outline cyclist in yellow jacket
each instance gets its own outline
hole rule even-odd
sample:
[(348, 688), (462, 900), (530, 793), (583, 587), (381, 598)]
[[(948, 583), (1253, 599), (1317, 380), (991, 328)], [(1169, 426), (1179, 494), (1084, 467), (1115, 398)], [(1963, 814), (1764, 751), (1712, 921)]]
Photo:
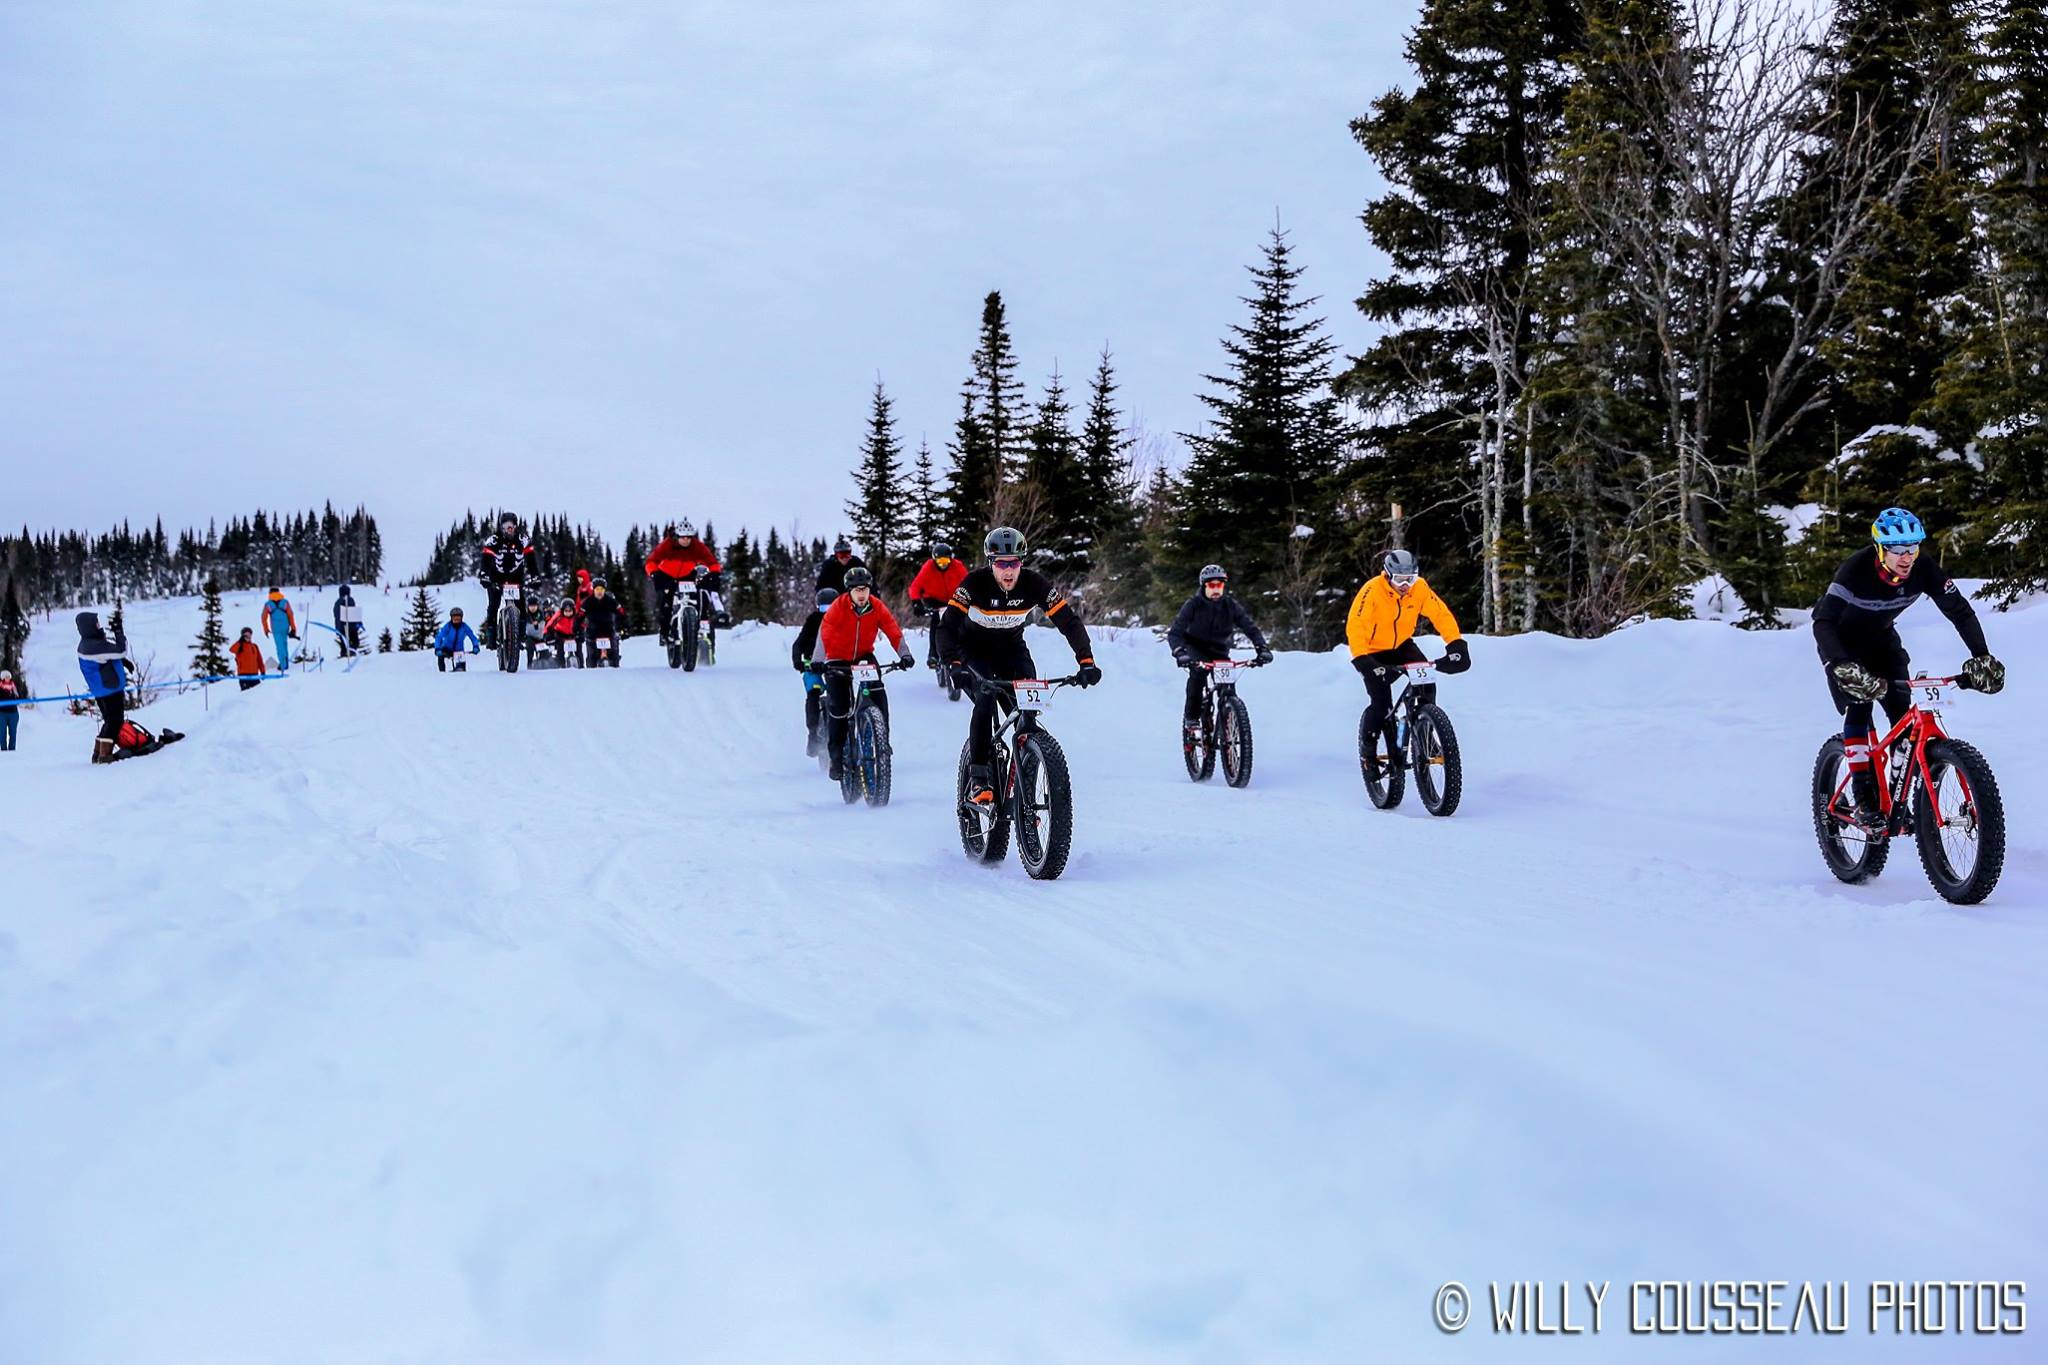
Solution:
[[(1428, 658), (1412, 638), (1418, 621), (1426, 618), (1446, 641), (1446, 654), (1437, 662), (1440, 673), (1461, 673), (1470, 667), (1469, 648), (1450, 609), (1419, 574), (1416, 557), (1408, 550), (1392, 550), (1383, 559), (1383, 573), (1368, 580), (1355, 596), (1348, 615), (1346, 632), (1353, 665), (1365, 682), (1370, 698), (1364, 725), (1388, 731), (1388, 752), (1400, 761), (1389, 725), (1392, 681), (1404, 664), (1426, 662)], [(1434, 702), (1434, 684), (1424, 684), (1416, 690), (1418, 702)]]

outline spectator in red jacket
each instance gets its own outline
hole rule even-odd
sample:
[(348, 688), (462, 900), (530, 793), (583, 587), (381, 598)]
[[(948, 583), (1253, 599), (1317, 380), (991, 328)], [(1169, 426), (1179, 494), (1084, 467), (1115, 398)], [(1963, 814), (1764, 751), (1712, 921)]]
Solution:
[[(854, 567), (845, 574), (846, 591), (826, 609), (818, 630), (818, 646), (827, 666), (825, 674), (830, 732), (830, 775), (835, 781), (840, 777), (847, 725), (851, 717), (852, 681), (848, 668), (829, 666), (875, 661), (874, 649), (878, 637), (886, 636), (903, 664), (912, 660), (900, 627), (889, 608), (872, 594), (872, 573), (865, 567)], [(873, 693), (884, 718), (888, 715), (887, 693), (876, 686)]]
[(695, 573), (700, 566), (708, 572), (702, 586), (717, 625), (723, 627), (731, 624), (721, 597), (722, 568), (712, 548), (697, 536), (690, 520), (685, 519), (669, 527), (664, 537), (647, 557), (645, 567), (650, 593), (658, 599), (650, 605), (655, 611), (664, 644), (670, 642), (675, 589), (679, 582)]
[[(908, 589), (908, 596), (914, 612), (920, 618), (936, 617), (944, 608), (968, 573), (968, 566), (956, 558), (951, 545), (942, 541), (932, 545), (931, 554), (914, 577)], [(927, 666), (937, 668), (935, 636), (932, 632), (933, 643), (928, 649)]]

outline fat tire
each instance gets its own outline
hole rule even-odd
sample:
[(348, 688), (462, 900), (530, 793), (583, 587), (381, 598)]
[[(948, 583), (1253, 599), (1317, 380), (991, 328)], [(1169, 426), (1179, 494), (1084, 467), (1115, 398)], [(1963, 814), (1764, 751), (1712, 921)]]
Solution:
[[(1251, 777), (1254, 754), (1253, 734), (1247, 706), (1234, 692), (1218, 700), (1216, 734), (1217, 744), (1227, 785), (1236, 790), (1247, 786)], [(1226, 736), (1234, 734), (1234, 741), (1226, 742)]]
[(1192, 749), (1186, 744), (1185, 721), (1179, 723), (1180, 741), (1185, 767), (1190, 780), (1199, 783), (1210, 779), (1215, 769), (1217, 732), (1214, 712), (1206, 700), (1197, 720), (1200, 735)]
[[(519, 667), (521, 650), (519, 637), (521, 633), (518, 623), (517, 609), (508, 612), (501, 608), (497, 626), (497, 649), (500, 671), (517, 673)], [(508, 632), (508, 618), (512, 626)]]
[(1914, 794), (1915, 840), (1924, 871), (1939, 895), (1951, 903), (1962, 905), (1977, 904), (1989, 896), (2001, 876), (2005, 854), (2005, 825), (2002, 797), (1989, 763), (1975, 747), (1960, 740), (1948, 739), (1927, 743), (1925, 750), (1930, 773), (1938, 787), (1941, 769), (1956, 769), (1969, 788), (1977, 814), (1978, 857), (1968, 877), (1957, 876), (1949, 864), (1924, 784), (1916, 777)]
[(985, 865), (999, 864), (1007, 854), (1010, 836), (1010, 816), (1002, 794), (1003, 767), (999, 754), (996, 762), (997, 798), (995, 818), (984, 833), (980, 819), (966, 808), (970, 764), (971, 742), (963, 741), (956, 773), (956, 815), (964, 851), (970, 860)]
[[(1411, 748), (1418, 757), (1413, 766), (1418, 797), (1430, 815), (1446, 818), (1456, 812), (1462, 797), (1462, 767), (1458, 740), (1446, 713), (1434, 704), (1425, 703), (1416, 707), (1410, 722)], [(1425, 758), (1428, 736), (1434, 733), (1443, 759), (1441, 785), (1430, 775), (1438, 769)]]
[(1362, 777), (1373, 805), (1378, 809), (1389, 810), (1399, 806), (1405, 790), (1405, 772), (1391, 763), (1381, 764), (1375, 756), (1377, 736), (1368, 731), (1366, 713), (1362, 711), (1358, 726), (1358, 757)]
[(892, 758), (887, 717), (873, 706), (861, 712), (861, 721), (867, 732), (864, 748), (872, 755), (872, 778), (864, 770), (862, 783), (866, 805), (878, 808), (888, 805), (893, 789)]
[(698, 645), (698, 616), (694, 608), (683, 612), (679, 633), (678, 645), (682, 653), (682, 667), (685, 672), (694, 671), (697, 663)]
[(1846, 751), (1841, 736), (1834, 736), (1824, 743), (1816, 757), (1811, 784), (1811, 812), (1816, 839), (1824, 861), (1832, 875), (1846, 884), (1860, 884), (1875, 878), (1884, 870), (1890, 851), (1890, 837), (1877, 837), (1865, 844), (1860, 854), (1853, 857), (1837, 832), (1837, 822), (1828, 809), (1835, 790), (1834, 774), (1837, 768), (1847, 771)]
[[(1018, 739), (1016, 783), (1018, 806), (1017, 853), (1028, 875), (1037, 880), (1056, 880), (1063, 872), (1071, 850), (1073, 827), (1072, 793), (1070, 775), (1063, 751), (1053, 735), (1038, 729)], [(1025, 812), (1026, 793), (1034, 790), (1040, 770), (1046, 775), (1047, 807), (1042, 827)]]

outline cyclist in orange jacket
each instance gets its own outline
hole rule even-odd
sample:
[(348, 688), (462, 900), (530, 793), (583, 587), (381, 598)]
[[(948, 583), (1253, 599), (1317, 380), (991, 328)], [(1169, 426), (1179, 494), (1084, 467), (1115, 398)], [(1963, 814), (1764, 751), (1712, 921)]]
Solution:
[[(1346, 633), (1354, 668), (1360, 673), (1371, 699), (1363, 722), (1367, 729), (1379, 728), (1387, 733), (1389, 755), (1397, 766), (1401, 761), (1389, 724), (1392, 703), (1391, 684), (1403, 665), (1429, 661), (1412, 639), (1419, 620), (1428, 620), (1446, 641), (1446, 654), (1436, 665), (1442, 673), (1460, 673), (1470, 667), (1469, 649), (1449, 608), (1420, 575), (1414, 553), (1396, 549), (1384, 555), (1381, 574), (1369, 579), (1354, 597), (1347, 619)], [(1434, 683), (1417, 688), (1417, 701), (1434, 702)]]
[[(850, 568), (845, 576), (846, 591), (825, 608), (818, 631), (818, 645), (825, 663), (877, 662), (873, 651), (879, 637), (886, 636), (901, 661), (907, 665), (911, 658), (900, 626), (886, 604), (872, 594), (873, 575), (865, 566)], [(852, 679), (848, 670), (828, 668), (825, 672), (828, 705), (830, 777), (836, 781), (842, 776), (842, 758), (852, 707)], [(874, 700), (885, 718), (889, 715), (886, 691), (875, 689)]]

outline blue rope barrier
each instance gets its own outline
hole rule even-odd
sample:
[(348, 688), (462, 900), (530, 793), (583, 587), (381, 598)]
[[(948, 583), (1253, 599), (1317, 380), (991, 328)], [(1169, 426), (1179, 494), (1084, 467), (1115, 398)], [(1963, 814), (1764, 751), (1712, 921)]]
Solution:
[[(252, 675), (234, 674), (185, 679), (125, 689), (121, 693), (177, 689), (231, 680), (248, 680), (253, 681), (286, 679), (292, 675), (285, 673)], [(51, 702), (75, 700), (98, 701), (101, 697), (94, 694), (66, 693), (5, 700), (0, 700), (0, 706), (13, 707)]]

